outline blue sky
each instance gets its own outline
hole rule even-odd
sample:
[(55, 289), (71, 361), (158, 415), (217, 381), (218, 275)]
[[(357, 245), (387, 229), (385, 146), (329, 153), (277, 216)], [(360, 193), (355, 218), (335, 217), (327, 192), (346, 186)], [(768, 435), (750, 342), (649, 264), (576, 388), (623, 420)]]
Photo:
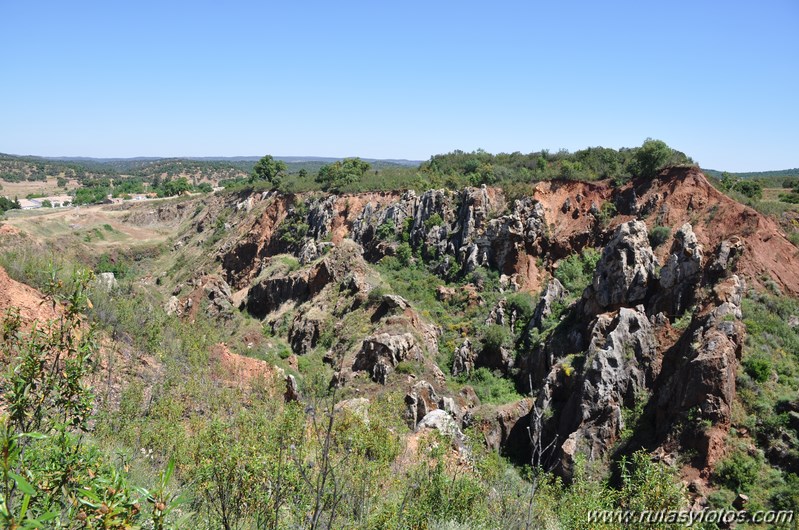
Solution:
[(658, 138), (690, 155), (704, 167), (748, 171), (799, 167), (799, 1), (587, 2), (412, 2), (177, 2), (69, 2), (3, 2), (0, 14), (0, 153), (112, 157), (153, 156), (315, 155), (421, 159), (455, 149), (501, 152), (636, 146), (648, 137)]

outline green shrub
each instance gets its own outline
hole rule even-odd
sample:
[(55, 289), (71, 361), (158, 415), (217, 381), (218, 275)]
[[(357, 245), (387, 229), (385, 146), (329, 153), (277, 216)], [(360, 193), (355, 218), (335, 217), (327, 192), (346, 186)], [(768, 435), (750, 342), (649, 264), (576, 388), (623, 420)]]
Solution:
[(754, 380), (761, 383), (768, 380), (772, 372), (772, 366), (769, 360), (761, 357), (752, 357), (747, 359), (743, 362), (744, 368), (747, 374)]
[(578, 296), (590, 284), (593, 278), (593, 274), (601, 255), (596, 249), (590, 248), (585, 248), (582, 254), (574, 254), (560, 261), (554, 275), (564, 286), (571, 294)]
[(494, 373), (486, 367), (480, 367), (467, 376), (463, 376), (459, 378), (460, 382), (472, 386), (482, 403), (489, 404), (503, 404), (519, 400), (523, 397), (518, 393), (512, 381)]
[(757, 478), (760, 465), (756, 459), (742, 451), (738, 451), (733, 454), (721, 462), (717, 467), (715, 473), (716, 480), (730, 489), (737, 492), (745, 492), (749, 490)]
[(658, 225), (653, 227), (649, 234), (649, 238), (650, 244), (652, 248), (656, 248), (664, 243), (670, 239), (671, 235), (671, 228), (664, 226)]
[(425, 220), (424, 225), (426, 230), (429, 231), (432, 227), (436, 227), (440, 226), (444, 224), (444, 222), (440, 214), (436, 212), (432, 214), (429, 218)]
[(396, 252), (396, 256), (400, 264), (406, 267), (410, 262), (412, 255), (412, 250), (408, 242), (402, 242), (398, 247)]
[(487, 329), (482, 338), (482, 347), (485, 352), (492, 356), (497, 356), (500, 354), (501, 348), (509, 343), (511, 338), (509, 330), (504, 326), (495, 324), (491, 324)]
[(396, 231), (396, 227), (393, 220), (387, 220), (377, 227), (376, 234), (376, 238), (382, 241), (387, 241), (393, 239)]
[(508, 311), (511, 312), (515, 311), (518, 321), (526, 324), (532, 317), (535, 307), (536, 302), (528, 292), (520, 291), (512, 294), (507, 297), (506, 302)]

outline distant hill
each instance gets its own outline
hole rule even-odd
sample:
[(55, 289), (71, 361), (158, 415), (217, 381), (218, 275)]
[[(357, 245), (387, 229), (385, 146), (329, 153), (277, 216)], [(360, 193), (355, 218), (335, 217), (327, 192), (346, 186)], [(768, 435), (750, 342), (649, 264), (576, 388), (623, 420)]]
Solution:
[[(766, 178), (764, 179), (780, 178), (799, 177), (799, 168), (792, 168), (794, 169), (789, 169), (757, 172), (727, 172), (741, 178), (748, 179)], [(720, 178), (723, 172), (718, 170), (703, 168), (703, 172), (707, 175)]]
[[(48, 177), (61, 177), (79, 179), (133, 177), (150, 179), (156, 176), (167, 177), (185, 176), (196, 181), (209, 180), (234, 179), (247, 177), (260, 156), (214, 157), (191, 157), (171, 158), (149, 157), (117, 158), (23, 156), (0, 153), (0, 179), (11, 182), (44, 180)], [(287, 163), (289, 173), (296, 173), (303, 169), (309, 173), (315, 173), (324, 165), (342, 158), (306, 156), (277, 157)], [(421, 162), (402, 159), (374, 159), (364, 158), (377, 169), (394, 167), (401, 168), (418, 167)]]

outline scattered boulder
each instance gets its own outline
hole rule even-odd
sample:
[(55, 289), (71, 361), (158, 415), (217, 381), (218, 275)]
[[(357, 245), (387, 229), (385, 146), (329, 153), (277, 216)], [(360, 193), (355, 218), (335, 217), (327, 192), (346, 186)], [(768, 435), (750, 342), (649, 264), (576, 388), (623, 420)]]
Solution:
[(430, 412), (422, 418), (416, 426), (416, 430), (420, 430), (426, 428), (435, 429), (447, 436), (456, 436), (461, 438), (464, 436), (454, 419), (445, 410), (437, 409)]
[(96, 284), (101, 288), (108, 291), (116, 289), (118, 287), (118, 283), (113, 272), (103, 272), (97, 274), (96, 279)]
[(393, 335), (388, 333), (381, 334), (365, 339), (352, 367), (353, 371), (367, 371), (374, 381), (385, 384), (387, 376), (391, 373), (398, 363), (405, 360), (421, 360), (421, 351), (413, 334), (405, 333)]
[(300, 400), (300, 396), (297, 382), (293, 375), (288, 375), (286, 378), (286, 390), (284, 394), (284, 398), (285, 402), (292, 402)]
[(334, 412), (340, 413), (345, 411), (361, 419), (367, 426), (369, 422), (369, 410), (370, 400), (366, 398), (361, 397), (359, 398), (355, 398), (339, 401), (334, 407)]

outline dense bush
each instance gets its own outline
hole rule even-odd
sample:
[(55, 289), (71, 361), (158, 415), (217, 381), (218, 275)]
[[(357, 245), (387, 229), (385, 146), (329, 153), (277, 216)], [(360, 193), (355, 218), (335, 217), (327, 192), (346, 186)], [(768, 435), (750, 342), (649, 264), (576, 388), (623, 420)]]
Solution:
[(652, 248), (656, 248), (668, 241), (671, 236), (671, 229), (666, 226), (658, 225), (653, 227), (649, 234), (649, 238), (650, 244)]
[(592, 248), (586, 248), (582, 254), (574, 254), (560, 261), (554, 275), (572, 295), (579, 296), (586, 287), (591, 283), (596, 266), (601, 256), (597, 250)]

